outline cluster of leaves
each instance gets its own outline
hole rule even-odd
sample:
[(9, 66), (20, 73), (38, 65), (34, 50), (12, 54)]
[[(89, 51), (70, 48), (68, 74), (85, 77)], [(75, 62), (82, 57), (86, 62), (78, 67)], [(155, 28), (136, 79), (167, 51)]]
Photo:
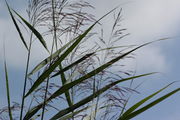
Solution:
[[(95, 26), (100, 25), (100, 21), (113, 12), (117, 10), (117, 8), (112, 10), (96, 21), (93, 16), (84, 10), (94, 8), (87, 2), (81, 1), (55, 0), (29, 0), (29, 4), (27, 10), (29, 21), (25, 19), (18, 13), (7, 5), (11, 17), (16, 28), (25, 47), (28, 51), (27, 63), (24, 82), (24, 86), (21, 107), (18, 107), (20, 111), (20, 120), (36, 119), (41, 118), (41, 120), (46, 119), (54, 120), (58, 119), (62, 120), (71, 119), (111, 119), (128, 120), (150, 108), (180, 90), (179, 88), (140, 108), (141, 105), (172, 84), (170, 84), (137, 103), (125, 111), (125, 108), (128, 101), (124, 95), (128, 92), (136, 92), (134, 89), (120, 86), (119, 83), (150, 75), (155, 73), (150, 73), (139, 75), (133, 75), (131, 71), (126, 71), (118, 70), (116, 73), (113, 65), (120, 66), (118, 61), (126, 58), (131, 57), (131, 53), (138, 49), (153, 42), (151, 42), (138, 46), (116, 46), (117, 41), (128, 35), (123, 33), (124, 29), (119, 29), (122, 9), (116, 14), (114, 16), (115, 20), (108, 40), (105, 40), (103, 34), (103, 28), (99, 37), (96, 32), (92, 32)], [(34, 69), (29, 72), (30, 60), (33, 42), (34, 37), (38, 40), (49, 54), (49, 56), (34, 67)], [(11, 103), (10, 102), (10, 94), (7, 68), (5, 63), (6, 82), (8, 103), (8, 115), (11, 120), (13, 119)], [(16, 16), (30, 33), (29, 45), (28, 45), (18, 24)], [(94, 36), (98, 36), (99, 42), (94, 42), (90, 48), (86, 43)], [(47, 46), (45, 38), (47, 36), (52, 36), (52, 46)], [(38, 31), (43, 29), (42, 34)], [(25, 110), (25, 105), (29, 107)], [(36, 76), (37, 74), (37, 78), (33, 78)]]

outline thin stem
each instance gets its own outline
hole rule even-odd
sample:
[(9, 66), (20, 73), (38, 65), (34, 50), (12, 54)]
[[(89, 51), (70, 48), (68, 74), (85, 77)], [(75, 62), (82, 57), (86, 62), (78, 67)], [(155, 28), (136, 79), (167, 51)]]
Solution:
[(27, 61), (25, 75), (24, 84), (23, 93), (21, 107), (20, 116), (20, 120), (22, 120), (24, 105), (24, 104), (25, 96), (24, 98), (25, 95), (27, 83), (28, 74), (28, 70), (30, 61), (31, 50), (32, 42), (32, 37), (33, 35), (31, 31), (30, 42), (28, 52), (28, 56)]
[[(52, 56), (55, 42), (56, 40), (56, 32), (55, 23), (55, 19), (54, 12), (55, 14), (54, 7), (54, 0), (52, 0), (52, 13), (53, 19), (52, 17), (53, 21), (54, 33), (52, 46), (51, 51), (51, 55), (49, 56)], [(42, 110), (42, 114), (41, 119), (42, 120), (44, 119), (44, 115), (46, 103), (46, 100), (48, 91), (49, 81), (50, 77), (47, 78), (45, 93), (43, 106)], [(52, 57), (50, 57), (50, 66), (51, 64), (52, 60), (51, 62)], [(56, 43), (56, 47), (57, 49), (57, 45)]]

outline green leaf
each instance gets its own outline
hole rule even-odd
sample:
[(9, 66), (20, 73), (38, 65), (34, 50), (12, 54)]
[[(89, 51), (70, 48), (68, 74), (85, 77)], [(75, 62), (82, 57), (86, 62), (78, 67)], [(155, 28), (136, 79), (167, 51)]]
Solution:
[(9, 84), (8, 73), (6, 64), (6, 60), (4, 63), (5, 72), (6, 84), (6, 89), (7, 93), (6, 91), (7, 96), (8, 106), (8, 111), (10, 120), (13, 120), (11, 109), (10, 100), (10, 95)]
[(49, 61), (59, 56), (60, 53), (64, 50), (71, 44), (77, 39), (75, 39), (70, 41), (69, 42), (55, 52), (51, 55), (38, 64), (28, 75), (29, 76), (34, 74), (35, 73), (47, 64), (51, 62)]
[(7, 2), (6, 0), (6, 4), (10, 15), (15, 26), (17, 31), (18, 31), (20, 37), (23, 43), (27, 50), (28, 50), (28, 47), (23, 36), (19, 27), (13, 15)]
[(74, 66), (80, 63), (91, 56), (94, 55), (95, 52), (87, 54), (73, 63), (69, 65), (55, 74), (51, 77), (54, 77), (58, 75), (61, 74), (66, 71), (73, 67)]
[(51, 65), (50, 65), (48, 69), (43, 72), (40, 76), (35, 82), (28, 92), (25, 96), (26, 97), (30, 94), (44, 81), (53, 71), (67, 56), (71, 53), (74, 49), (82, 40), (91, 30), (100, 20), (109, 14), (114, 10), (116, 9), (113, 9), (113, 10), (107, 13), (107, 14), (102, 17), (91, 26), (81, 35), (77, 37), (77, 39), (64, 53)]
[[(115, 85), (121, 82), (127, 81), (130, 80), (141, 77), (153, 74), (155, 73), (147, 73), (149, 74), (144, 74), (140, 75), (127, 78), (119, 80), (109, 84), (110, 85), (107, 85), (104, 87), (100, 89), (91, 95), (89, 96), (77, 103), (72, 106), (69, 107), (63, 110), (62, 110), (52, 117), (50, 120), (54, 120), (59, 118), (69, 113), (70, 112), (71, 112), (76, 109), (89, 102), (96, 97), (100, 95)], [(48, 100), (50, 100), (49, 98)]]
[(131, 107), (124, 113), (123, 112), (122, 118), (124, 116), (128, 116), (126, 115), (130, 114), (139, 107), (147, 101), (162, 91), (174, 83), (175, 82), (173, 82), (169, 84), (163, 88), (154, 93), (147, 97), (143, 99)]
[[(73, 104), (71, 100), (71, 98), (68, 90), (67, 92), (66, 90), (65, 95), (66, 99), (69, 106), (72, 106)], [(62, 72), (60, 76), (61, 76), (62, 85), (63, 85), (67, 82), (64, 72)], [(62, 69), (62, 65), (60, 63), (59, 68), (61, 71)]]
[(173, 91), (159, 98), (145, 106), (136, 111), (131, 113), (132, 114), (128, 114), (128, 115), (121, 118), (118, 120), (128, 120), (138, 115), (152, 107), (166, 99), (172, 95), (180, 91), (180, 88), (178, 88)]
[(48, 52), (49, 53), (50, 53), (47, 47), (46, 43), (44, 39), (38, 31), (28, 22), (14, 10), (13, 10), (16, 15), (24, 22), (27, 26), (35, 35), (39, 40), (44, 47)]

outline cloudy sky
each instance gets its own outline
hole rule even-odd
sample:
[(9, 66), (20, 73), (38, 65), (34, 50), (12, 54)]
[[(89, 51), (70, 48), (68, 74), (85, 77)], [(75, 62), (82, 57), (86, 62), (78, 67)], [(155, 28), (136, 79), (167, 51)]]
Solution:
[[(145, 82), (139, 90), (143, 94), (147, 95), (173, 81), (179, 81), (180, 54), (179, 53), (180, 49), (179, 44), (180, 46), (180, 21), (180, 0), (119, 0), (89, 0), (90, 3), (96, 7), (95, 11), (97, 18), (108, 12), (110, 10), (118, 5), (119, 5), (123, 8), (122, 17), (123, 15), (122, 27), (127, 28), (127, 32), (131, 34), (124, 39), (124, 44), (138, 44), (159, 39), (163, 38), (170, 37), (171, 39), (164, 41), (158, 42), (152, 45), (146, 47), (136, 52), (136, 56), (137, 56), (135, 64), (137, 65), (137, 73), (157, 71), (161, 73), (152, 77), (147, 79), (150, 79)], [(18, 39), (18, 35), (9, 16), (5, 5), (3, 0), (0, 0), (0, 55), (1, 67), (2, 69), (3, 47), (3, 41), (5, 41), (6, 47), (7, 61), (9, 66), (11, 77), (12, 79), (16, 74), (16, 79), (19, 79), (21, 75), (18, 71), (22, 71), (24, 68), (25, 60), (23, 58), (26, 54), (23, 49), (21, 41)], [(176, 94), (167, 100), (163, 102), (134, 119), (135, 120), (179, 120), (180, 116), (180, 99), (180, 95)], [(9, 2), (13, 8), (15, 8), (23, 14), (25, 13), (26, 2), (21, 0), (9, 0)], [(35, 63), (42, 58), (46, 56), (46, 54), (41, 56), (40, 58), (38, 54), (32, 59), (32, 63)], [(4, 84), (3, 79), (3, 71), (4, 70), (0, 69), (0, 82)], [(14, 94), (18, 94), (19, 90), (15, 87), (11, 86), (14, 90)], [(139, 99), (144, 97), (141, 93), (140, 95), (134, 96), (136, 101), (136, 97)], [(4, 98), (0, 94), (0, 106), (3, 104), (2, 101)], [(105, 29), (112, 21), (106, 21)], [(6, 88), (0, 84), (0, 91)], [(172, 86), (172, 88), (180, 87), (178, 82), (177, 85)], [(134, 102), (132, 99), (132, 103)]]

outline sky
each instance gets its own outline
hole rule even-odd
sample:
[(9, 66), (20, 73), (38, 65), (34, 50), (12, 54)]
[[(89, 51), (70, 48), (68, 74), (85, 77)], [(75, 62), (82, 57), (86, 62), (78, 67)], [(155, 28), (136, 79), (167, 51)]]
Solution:
[[(142, 43), (160, 39), (163, 38), (171, 38), (167, 40), (155, 43), (135, 52), (136, 54), (136, 58), (135, 62), (128, 64), (136, 64), (137, 68), (137, 73), (154, 72), (160, 72), (160, 74), (151, 76), (143, 84), (139, 89), (142, 94), (138, 95), (134, 95), (131, 104), (152, 93), (171, 82), (176, 81), (180, 81), (179, 78), (180, 56), (179, 52), (180, 38), (179, 31), (180, 33), (180, 1), (178, 0), (115, 0), (101, 0), (91, 1), (89, 0), (90, 3), (95, 6), (95, 14), (97, 18), (99, 18), (110, 10), (119, 5), (123, 9), (122, 14), (123, 19), (122, 23), (122, 27), (127, 28), (127, 32), (131, 34), (124, 39), (122, 44), (142, 44)], [(3, 0), (0, 0), (0, 56), (1, 68), (2, 68), (3, 54), (3, 41), (5, 41), (6, 49), (6, 55), (7, 61), (9, 68), (10, 79), (13, 79), (16, 75), (16, 79), (21, 79), (21, 72), (23, 71), (25, 63), (24, 56), (26, 56), (26, 52), (24, 52), (21, 41), (18, 39), (18, 35), (9, 16), (5, 5)], [(179, 93), (178, 93), (154, 107), (133, 119), (134, 120), (180, 120), (180, 97)], [(26, 2), (21, 0), (9, 0), (10, 5), (21, 13), (25, 15)], [(30, 60), (33, 64), (45, 57), (48, 54), (42, 54), (41, 56), (36, 51), (41, 48), (36, 47), (34, 52), (35, 56)], [(21, 90), (16, 86), (12, 86), (13, 94), (17, 94)], [(111, 23), (110, 18), (103, 21), (106, 23), (103, 28), (108, 28)], [(172, 88), (177, 88), (180, 84), (178, 83), (174, 85), (163, 94), (174, 89)], [(3, 70), (4, 69), (0, 69), (0, 80), (3, 84)], [(0, 95), (0, 106), (3, 105), (2, 101), (6, 99)], [(20, 85), (23, 84), (19, 81), (11, 81), (15, 84)], [(0, 91), (6, 88), (0, 83)]]

